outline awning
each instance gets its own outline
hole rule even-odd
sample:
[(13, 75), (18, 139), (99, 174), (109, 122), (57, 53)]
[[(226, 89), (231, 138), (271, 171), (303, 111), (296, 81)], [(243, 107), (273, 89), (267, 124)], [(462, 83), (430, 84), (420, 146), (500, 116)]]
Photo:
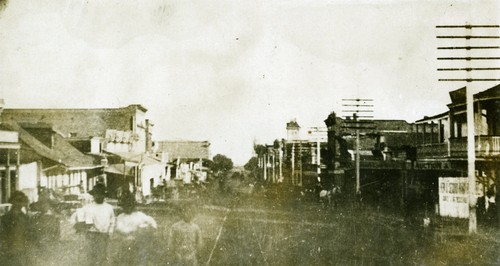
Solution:
[(161, 162), (161, 161), (154, 158), (149, 157), (147, 154), (141, 153), (110, 153), (119, 156), (119, 157), (128, 164), (135, 164), (136, 166), (140, 164), (147, 165), (166, 164)]
[[(109, 173), (114, 174), (124, 175), (124, 164), (111, 164), (113, 165), (109, 165), (104, 169), (105, 173)], [(129, 165), (126, 165), (125, 168), (126, 172), (125, 175), (132, 176), (134, 176), (133, 175), (132, 171), (133, 167)]]

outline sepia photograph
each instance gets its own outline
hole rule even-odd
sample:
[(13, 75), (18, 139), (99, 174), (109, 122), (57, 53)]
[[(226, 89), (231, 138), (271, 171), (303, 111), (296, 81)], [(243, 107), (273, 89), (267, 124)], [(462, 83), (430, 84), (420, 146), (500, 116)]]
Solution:
[(500, 165), (500, 2), (495, 0), (268, 0), (0, 0), (0, 266), (230, 265), (500, 265)]

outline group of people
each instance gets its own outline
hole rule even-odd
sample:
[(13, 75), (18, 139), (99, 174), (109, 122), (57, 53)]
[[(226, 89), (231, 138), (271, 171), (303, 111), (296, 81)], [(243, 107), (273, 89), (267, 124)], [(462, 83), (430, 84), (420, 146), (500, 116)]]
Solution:
[[(123, 193), (119, 201), (120, 208), (116, 212), (113, 206), (105, 202), (106, 187), (98, 182), (90, 192), (93, 197), (93, 201), (76, 210), (71, 216), (70, 221), (75, 231), (81, 238), (79, 257), (76, 265), (143, 265), (148, 261), (149, 250), (144, 247), (149, 247), (158, 226), (154, 218), (136, 209), (136, 202), (134, 194), (129, 192)], [(60, 220), (51, 207), (50, 199), (41, 194), (37, 203), (31, 205), (32, 209), (36, 210), (36, 214), (28, 216), (29, 201), (26, 195), (19, 191), (14, 191), (9, 201), (12, 205), (9, 211), (1, 217), (0, 226), (0, 254), (2, 265), (44, 265), (48, 261), (43, 258), (53, 257), (54, 247), (58, 245), (60, 236)], [(168, 234), (167, 259), (169, 264), (178, 265), (197, 265), (199, 252), (202, 244), (202, 238), (200, 228), (192, 222), (194, 212), (191, 205), (187, 204), (182, 206), (179, 213), (182, 219), (171, 226)], [(108, 249), (111, 242), (116, 253), (111, 259)]]

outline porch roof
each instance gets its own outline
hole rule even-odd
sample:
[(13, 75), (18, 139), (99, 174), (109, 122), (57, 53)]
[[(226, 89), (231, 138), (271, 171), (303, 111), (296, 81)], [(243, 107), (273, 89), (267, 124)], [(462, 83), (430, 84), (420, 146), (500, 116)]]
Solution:
[(48, 159), (59, 164), (61, 164), (68, 168), (75, 170), (80, 169), (92, 169), (102, 167), (99, 165), (95, 165), (93, 158), (82, 153), (66, 141), (60, 134), (53, 133), (54, 139), (52, 147), (48, 147), (26, 131), (18, 124), (14, 122), (10, 122), (4, 125), (15, 131), (19, 132), (19, 138), (22, 143), (30, 147), (34, 152), (40, 156)]
[(141, 164), (148, 165), (165, 164), (160, 161), (160, 160), (153, 158), (148, 155), (144, 153), (109, 153), (119, 157), (124, 161), (130, 164)]
[[(132, 172), (133, 166), (125, 164), (113, 164), (106, 166), (104, 170), (107, 173), (122, 175), (132, 176), (133, 174)], [(124, 170), (125, 168), (125, 172), (124, 174)]]

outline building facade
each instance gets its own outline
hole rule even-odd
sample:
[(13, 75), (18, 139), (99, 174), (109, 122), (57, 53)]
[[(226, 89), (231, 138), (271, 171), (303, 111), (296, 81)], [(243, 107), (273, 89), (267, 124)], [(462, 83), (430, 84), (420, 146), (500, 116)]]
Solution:
[[(66, 193), (77, 194), (77, 185), (83, 193), (88, 191), (96, 181), (105, 182), (111, 195), (118, 195), (119, 191), (128, 188), (144, 196), (150, 195), (151, 188), (142, 186), (150, 186), (150, 179), (156, 180), (153, 184), (159, 183), (158, 179), (165, 178), (163, 173), (156, 171), (150, 171), (151, 167), (164, 169), (164, 163), (153, 158), (151, 154), (152, 150), (151, 132), (152, 124), (146, 117), (147, 109), (140, 105), (130, 105), (122, 108), (78, 109), (4, 109), (2, 113), (2, 124), (14, 127), (16, 131), (22, 132), (21, 137), (27, 146), (36, 147), (35, 151), (39, 155), (38, 161), (43, 162), (43, 158), (47, 159), (42, 167), (42, 176), (48, 173), (47, 165), (52, 172), (46, 181), (44, 177), (39, 177), (38, 185), (60, 189), (68, 187), (73, 187)], [(67, 162), (54, 166), (50, 164), (58, 157), (57, 153), (66, 154), (66, 158), (72, 158), (72, 163)], [(68, 176), (58, 173), (57, 169), (69, 174)], [(66, 143), (63, 148), (53, 143), (61, 144)], [(138, 161), (129, 158), (143, 158)], [(68, 172), (70, 168), (78, 173)], [(65, 158), (55, 160), (63, 162)], [(86, 171), (78, 172), (83, 167)]]
[(211, 159), (210, 146), (210, 141), (174, 140), (164, 140), (162, 141), (155, 141), (153, 145), (154, 147), (154, 153), (156, 157), (167, 163), (167, 180), (182, 180), (183, 183), (188, 184), (194, 181), (205, 181), (208, 176), (208, 169), (206, 163)]
[[(428, 179), (432, 180), (432, 189), (436, 202), (440, 189), (437, 183), (437, 177), (467, 177), (467, 132), (465, 87), (449, 92), (451, 101), (448, 105), (448, 111), (438, 115), (421, 119), (416, 122), (419, 132), (417, 155), (416, 174), (420, 180)], [(488, 200), (498, 202), (498, 196), (490, 195), (498, 195), (499, 183), (498, 179), (500, 168), (500, 84), (474, 95), (474, 121), (476, 188), (477, 195), (486, 206), (478, 206), (478, 209), (488, 209)], [(478, 212), (478, 220), (482, 214)], [(436, 211), (439, 211), (439, 206), (436, 206)]]

